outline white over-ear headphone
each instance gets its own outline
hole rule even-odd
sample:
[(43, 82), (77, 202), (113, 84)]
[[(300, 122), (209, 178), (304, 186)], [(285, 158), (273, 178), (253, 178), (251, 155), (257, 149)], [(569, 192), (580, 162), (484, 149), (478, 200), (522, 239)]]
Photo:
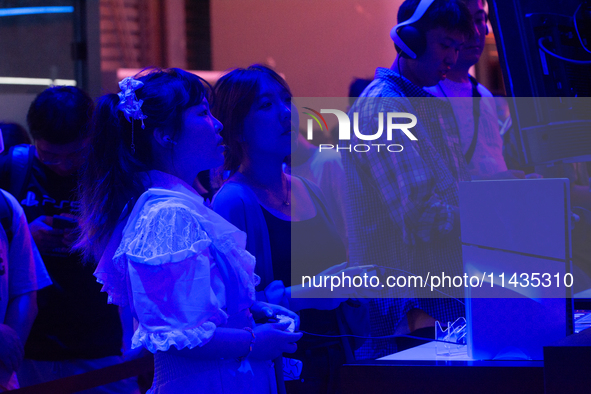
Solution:
[[(423, 15), (425, 14), (429, 7), (435, 0), (421, 0), (412, 16), (407, 20), (394, 26), (391, 30), (390, 35), (395, 44), (407, 55), (414, 60), (425, 50), (423, 41), (425, 41), (424, 34), (416, 29), (408, 25), (412, 24), (420, 20)], [(408, 42), (406, 44), (400, 36), (402, 34)], [(414, 45), (414, 50), (409, 47)]]

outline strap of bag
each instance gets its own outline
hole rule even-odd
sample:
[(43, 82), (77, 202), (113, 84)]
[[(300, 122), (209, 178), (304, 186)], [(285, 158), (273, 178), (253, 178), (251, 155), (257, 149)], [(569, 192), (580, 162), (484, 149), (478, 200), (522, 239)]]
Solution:
[(479, 125), (479, 121), (481, 113), (480, 103), (482, 95), (480, 93), (477, 88), (478, 84), (477, 80), (473, 77), (469, 76), (470, 81), (472, 85), (473, 110), (474, 128), (474, 132), (472, 140), (468, 150), (465, 155), (465, 160), (468, 165), (471, 161), (475, 151), (478, 137)]
[(0, 192), (0, 222), (7, 236), (8, 242), (10, 244), (12, 240), (14, 235), (12, 231), (12, 227), (13, 211), (11, 206), (9, 202), (4, 193)]
[(20, 201), (20, 198), (23, 198), (22, 194), (29, 181), (32, 163), (34, 156), (34, 151), (31, 147), (31, 145), (19, 145), (12, 147), (10, 153), (11, 157), (10, 162), (10, 188), (9, 192)]

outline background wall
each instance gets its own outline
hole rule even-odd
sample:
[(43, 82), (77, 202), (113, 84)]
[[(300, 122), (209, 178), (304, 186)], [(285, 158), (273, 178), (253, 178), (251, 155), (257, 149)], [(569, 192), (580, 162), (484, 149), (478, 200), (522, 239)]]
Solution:
[(244, 67), (257, 62), (269, 64), (285, 76), (295, 96), (306, 97), (343, 97), (348, 95), (348, 87), (353, 78), (372, 78), (376, 67), (390, 67), (395, 57), (395, 51), (388, 32), (396, 23), (396, 13), (403, 0), (210, 0), (213, 70), (222, 70), (237, 67)]
[[(390, 67), (396, 55), (388, 32), (396, 22), (396, 13), (403, 0), (120, 0), (85, 0), (98, 32), (88, 34), (101, 46), (98, 50), (92, 50), (94, 68), (100, 68), (97, 87), (90, 92), (93, 97), (109, 91), (117, 91), (117, 70), (121, 68), (142, 68), (147, 66), (184, 67), (195, 70), (203, 69), (224, 70), (236, 67), (244, 67), (256, 62), (269, 64), (286, 77), (296, 97), (346, 97), (352, 78), (372, 78), (376, 67)], [(29, 105), (23, 98), (1, 97), (0, 119), (22, 121)], [(63, 48), (69, 48), (71, 38), (58, 39)], [(59, 52), (68, 59), (69, 50)], [(31, 93), (29, 87), (17, 93)], [(31, 64), (27, 57), (23, 56), (22, 61)], [(19, 102), (23, 108), (11, 108)], [(34, 92), (42, 91), (45, 87), (37, 87)], [(2, 76), (13, 76), (7, 72)], [(183, 38), (185, 30), (188, 38)], [(46, 66), (45, 62), (36, 63)]]
[(27, 129), (26, 116), (30, 105), (36, 96), (36, 93), (17, 93), (13, 94), (0, 94), (0, 122), (13, 122), (19, 124)]

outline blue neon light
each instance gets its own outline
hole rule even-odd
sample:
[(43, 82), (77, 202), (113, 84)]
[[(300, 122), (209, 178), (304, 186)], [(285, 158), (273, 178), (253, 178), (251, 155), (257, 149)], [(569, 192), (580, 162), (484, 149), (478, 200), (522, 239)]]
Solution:
[(10, 8), (0, 9), (0, 17), (9, 16), (27, 15), (40, 14), (65, 13), (74, 13), (74, 7), (70, 6), (52, 6), (50, 7), (30, 7)]

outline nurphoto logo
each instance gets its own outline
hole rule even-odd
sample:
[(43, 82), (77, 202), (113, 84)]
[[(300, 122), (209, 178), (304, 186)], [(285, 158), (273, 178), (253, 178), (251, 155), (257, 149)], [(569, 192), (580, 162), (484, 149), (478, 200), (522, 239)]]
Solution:
[[(351, 141), (351, 129), (356, 137), (360, 140), (367, 141), (374, 141), (382, 137), (385, 128), (387, 141), (392, 141), (392, 136), (395, 131), (401, 131), (410, 141), (417, 141), (415, 135), (410, 131), (417, 123), (417, 119), (415, 115), (404, 112), (388, 112), (385, 117), (383, 112), (378, 113), (378, 129), (372, 134), (365, 134), (360, 130), (359, 123), (359, 112), (353, 112), (353, 128), (348, 114), (342, 111), (334, 109), (321, 109), (318, 111), (308, 107), (304, 107), (308, 112), (302, 112), (312, 118), (307, 120), (307, 140), (313, 140), (314, 126), (314, 120), (319, 127), (321, 131), (328, 130), (328, 126), (326, 121), (322, 114), (332, 114), (336, 116), (338, 121), (338, 131), (339, 141)], [(374, 149), (380, 152), (382, 149), (392, 153), (402, 152), (404, 147), (399, 144), (372, 143), (372, 144), (335, 145), (331, 144), (319, 144), (319, 151), (334, 149), (337, 151), (345, 150), (351, 152), (368, 152)], [(406, 119), (411, 121), (404, 123), (396, 123), (400, 119)], [(384, 118), (386, 118), (386, 128), (384, 125)]]

